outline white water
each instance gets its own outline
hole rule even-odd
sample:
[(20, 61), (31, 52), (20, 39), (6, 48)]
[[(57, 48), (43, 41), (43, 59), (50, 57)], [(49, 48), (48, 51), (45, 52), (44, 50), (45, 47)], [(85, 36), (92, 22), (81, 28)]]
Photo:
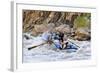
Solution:
[(23, 39), (23, 62), (25, 63), (36, 62), (40, 62), (53, 61), (57, 61), (72, 60), (83, 60), (90, 59), (91, 55), (90, 42), (88, 41), (75, 41), (70, 39), (70, 40), (79, 46), (81, 47), (79, 48), (78, 48), (77, 52), (72, 52), (70, 53), (66, 51), (68, 50), (62, 50), (64, 51), (60, 50), (56, 50), (51, 46), (49, 44), (45, 44), (30, 50), (26, 49), (32, 46), (38, 44), (42, 44), (40, 43), (44, 42), (41, 38), (40, 36), (36, 37), (33, 37), (28, 34), (31, 39), (27, 40), (24, 38)]

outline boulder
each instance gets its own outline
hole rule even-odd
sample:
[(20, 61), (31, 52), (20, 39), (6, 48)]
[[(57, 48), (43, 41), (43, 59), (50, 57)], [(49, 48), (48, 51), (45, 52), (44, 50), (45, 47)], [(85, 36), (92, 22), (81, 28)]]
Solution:
[(53, 29), (55, 26), (55, 24), (51, 23), (47, 24), (46, 25), (44, 24), (38, 25), (34, 25), (34, 29), (32, 31), (32, 35), (36, 35), (40, 34), (44, 32), (53, 30)]
[(60, 32), (69, 33), (70, 33), (70, 26), (65, 24), (61, 25), (57, 27), (55, 27), (55, 30)]
[(75, 37), (74, 38), (78, 40), (85, 41), (86, 40), (90, 40), (91, 36), (91, 35), (88, 28), (78, 28), (75, 32)]

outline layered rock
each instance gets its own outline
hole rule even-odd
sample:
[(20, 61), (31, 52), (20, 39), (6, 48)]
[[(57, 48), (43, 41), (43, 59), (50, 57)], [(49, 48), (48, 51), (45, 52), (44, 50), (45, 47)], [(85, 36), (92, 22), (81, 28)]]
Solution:
[(23, 10), (23, 32), (31, 32), (33, 36), (37, 36), (37, 35), (42, 33), (48, 30), (57, 31), (64, 32), (65, 34), (70, 36), (75, 39), (80, 40), (87, 40), (91, 38), (90, 25), (90, 14), (88, 13), (71, 12), (62, 12), (50, 11), (46, 11), (30, 10)]
[(54, 12), (50, 11), (40, 11), (36, 10), (38, 11), (30, 10), (23, 10), (23, 32), (24, 30), (26, 33), (26, 29), (29, 27), (33, 27), (34, 24), (38, 25), (45, 24), (53, 23), (57, 25), (57, 26), (63, 24), (71, 24), (69, 25), (73, 26), (73, 22), (75, 18), (79, 15), (80, 15), (80, 13), (70, 12), (58, 12), (52, 11)]

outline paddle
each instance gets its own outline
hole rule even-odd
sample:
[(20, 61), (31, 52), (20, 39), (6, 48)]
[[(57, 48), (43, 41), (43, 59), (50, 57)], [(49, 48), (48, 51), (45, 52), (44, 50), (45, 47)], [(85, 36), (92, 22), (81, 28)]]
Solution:
[(28, 50), (30, 50), (37, 47), (48, 43), (49, 41), (50, 44), (55, 42), (52, 41), (50, 40), (47, 41), (44, 42), (44, 43), (34, 46), (28, 48)]
[[(34, 46), (30, 47), (27, 49), (30, 50), (39, 46), (46, 44), (47, 42)], [(69, 40), (67, 41), (73, 44), (79, 48), (81, 47)], [(51, 42), (55, 44), (53, 41)]]
[(39, 46), (46, 44), (47, 42), (34, 46), (30, 47), (27, 49), (30, 50)]
[(67, 41), (73, 44), (79, 48), (81, 47), (69, 40)]

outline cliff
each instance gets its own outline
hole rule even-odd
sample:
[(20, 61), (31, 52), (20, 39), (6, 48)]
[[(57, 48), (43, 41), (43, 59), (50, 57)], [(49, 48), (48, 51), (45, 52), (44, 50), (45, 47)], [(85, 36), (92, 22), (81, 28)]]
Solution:
[(55, 30), (53, 31), (58, 30), (62, 32), (65, 32), (65, 34), (70, 36), (71, 37), (75, 39), (82, 40), (90, 40), (91, 36), (90, 37), (91, 33), (91, 30), (90, 32), (91, 28), (90, 29), (91, 25), (91, 15), (90, 13), (86, 13), (72, 12), (64, 12), (48, 11), (40, 11), (36, 10), (38, 11), (34, 10), (23, 10), (23, 33), (31, 32), (33, 36), (37, 36), (37, 35), (42, 33), (46, 31), (46, 30), (50, 28), (47, 27), (53, 28)]

